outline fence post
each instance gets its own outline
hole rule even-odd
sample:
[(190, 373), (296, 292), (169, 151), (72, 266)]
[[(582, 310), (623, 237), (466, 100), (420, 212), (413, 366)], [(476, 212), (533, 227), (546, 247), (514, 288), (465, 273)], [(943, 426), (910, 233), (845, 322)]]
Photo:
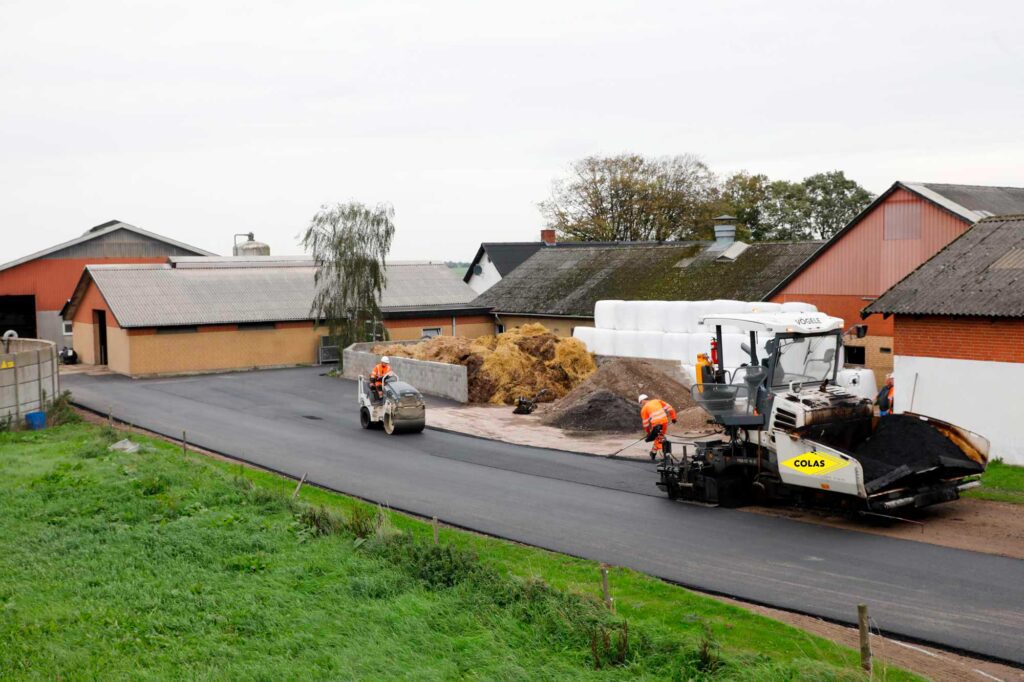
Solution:
[(600, 569), (602, 580), (603, 601), (608, 609), (613, 612), (615, 611), (614, 605), (614, 601), (610, 593), (610, 590), (608, 574), (608, 564), (601, 564)]
[(869, 635), (869, 622), (867, 604), (858, 604), (857, 608), (858, 614), (858, 619), (861, 659), (861, 668), (866, 671), (870, 677), (872, 670), (872, 659)]
[(292, 497), (294, 500), (299, 494), (302, 486), (306, 479), (308, 473), (304, 473), (302, 476), (293, 492)]
[(435, 545), (439, 545), (439, 529), (438, 520), (437, 516), (433, 516), (432, 519), (433, 537), (433, 541)]
[(39, 410), (41, 411), (45, 410), (45, 406), (44, 393), (42, 379), (42, 351), (36, 351), (36, 361), (37, 383), (37, 398), (39, 402)]
[(183, 456), (187, 456), (187, 436), (186, 431), (182, 431), (182, 452)]

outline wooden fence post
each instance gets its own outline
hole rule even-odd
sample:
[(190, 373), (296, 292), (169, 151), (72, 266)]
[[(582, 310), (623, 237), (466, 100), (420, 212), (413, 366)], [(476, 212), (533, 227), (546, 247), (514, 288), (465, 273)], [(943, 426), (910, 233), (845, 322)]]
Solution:
[(614, 601), (610, 593), (610, 590), (608, 574), (608, 564), (601, 564), (600, 569), (602, 580), (603, 601), (608, 609), (613, 612), (615, 612)]
[(439, 530), (438, 519), (435, 515), (432, 518), (433, 537), (433, 541), (435, 545), (439, 545)]
[(858, 619), (861, 659), (861, 668), (866, 671), (870, 677), (872, 670), (872, 658), (869, 634), (869, 622), (867, 604), (858, 604), (857, 608), (858, 614)]
[(292, 495), (293, 499), (298, 497), (301, 488), (306, 479), (308, 472), (305, 472), (302, 476), (295, 489)]
[(182, 431), (182, 452), (183, 456), (187, 456), (187, 435), (186, 431)]

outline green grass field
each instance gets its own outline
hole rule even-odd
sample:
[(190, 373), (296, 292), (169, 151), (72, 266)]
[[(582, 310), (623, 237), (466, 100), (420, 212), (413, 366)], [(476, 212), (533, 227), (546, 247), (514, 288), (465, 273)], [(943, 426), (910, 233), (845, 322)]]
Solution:
[(986, 471), (982, 476), (982, 487), (966, 492), (964, 496), (995, 501), (1024, 504), (1024, 467), (1008, 465), (997, 460), (989, 464)]
[[(810, 680), (861, 679), (855, 652), (785, 625), (627, 570), (613, 569), (610, 577), (618, 612), (612, 615), (601, 603), (597, 564), (444, 527), (435, 547), (430, 524), (318, 489), (304, 488), (298, 502), (291, 499), (294, 481), (194, 454), (185, 457), (170, 443), (135, 437), (145, 448), (138, 454), (110, 453), (106, 445), (123, 435), (95, 425), (71, 424), (40, 432), (0, 433), (0, 679), (494, 679), (663, 679)], [(917, 679), (903, 671), (876, 667), (876, 679)]]

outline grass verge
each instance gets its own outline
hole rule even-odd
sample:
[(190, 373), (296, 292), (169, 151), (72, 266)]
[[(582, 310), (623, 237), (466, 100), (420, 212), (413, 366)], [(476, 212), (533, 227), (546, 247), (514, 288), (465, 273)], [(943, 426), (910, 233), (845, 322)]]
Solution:
[(1024, 467), (1009, 465), (997, 460), (990, 463), (982, 477), (982, 486), (966, 492), (964, 497), (971, 497), (988, 500), (1018, 504), (1024, 504)]
[[(435, 547), (430, 524), (316, 488), (304, 488), (298, 501), (291, 499), (294, 481), (199, 455), (182, 456), (176, 445), (133, 436), (144, 448), (138, 453), (109, 452), (107, 446), (124, 434), (96, 425), (70, 424), (45, 431), (0, 434), (0, 639), (0, 678), (152, 678), (281, 679), (285, 678), (426, 679), (735, 679), (739, 680), (860, 679), (855, 652), (783, 624), (622, 568), (610, 572), (618, 612), (611, 614), (601, 603), (597, 564), (445, 527)], [(876, 668), (879, 679), (917, 679), (902, 670)]]

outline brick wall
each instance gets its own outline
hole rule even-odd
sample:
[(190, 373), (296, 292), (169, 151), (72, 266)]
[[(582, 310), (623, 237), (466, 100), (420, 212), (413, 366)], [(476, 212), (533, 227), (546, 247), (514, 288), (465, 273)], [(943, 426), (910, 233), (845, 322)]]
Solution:
[(895, 327), (895, 355), (957, 359), (1024, 363), (1024, 318), (1012, 319), (969, 318), (933, 316), (918, 317), (906, 316), (896, 316)]

